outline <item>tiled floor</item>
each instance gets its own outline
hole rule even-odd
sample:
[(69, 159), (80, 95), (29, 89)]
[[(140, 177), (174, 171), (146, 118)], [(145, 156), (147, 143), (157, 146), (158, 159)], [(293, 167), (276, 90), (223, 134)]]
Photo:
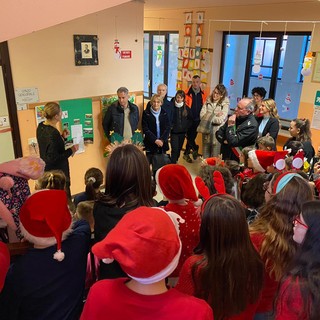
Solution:
[[(201, 165), (201, 159), (199, 156), (197, 160), (193, 160), (193, 162), (191, 163), (186, 162), (183, 158), (183, 151), (181, 151), (181, 154), (178, 161), (178, 164), (185, 166), (191, 175), (193, 180), (198, 175)], [(162, 193), (161, 192), (157, 186), (157, 194), (155, 198), (157, 201), (161, 201), (163, 197)]]

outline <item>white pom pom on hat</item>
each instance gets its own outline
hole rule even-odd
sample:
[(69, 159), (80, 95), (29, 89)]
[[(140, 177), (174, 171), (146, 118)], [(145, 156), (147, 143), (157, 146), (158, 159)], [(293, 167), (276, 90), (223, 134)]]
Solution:
[(303, 150), (299, 150), (293, 158), (292, 164), (292, 168), (296, 170), (300, 170), (302, 167), (304, 163), (304, 152)]

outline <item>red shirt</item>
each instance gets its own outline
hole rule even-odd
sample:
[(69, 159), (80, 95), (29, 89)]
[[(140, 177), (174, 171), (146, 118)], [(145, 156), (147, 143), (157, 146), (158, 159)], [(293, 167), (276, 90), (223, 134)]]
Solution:
[(145, 295), (139, 294), (129, 289), (124, 283), (129, 279), (121, 278), (116, 279), (104, 280), (99, 281), (93, 285), (90, 291), (81, 316), (81, 320), (129, 320), (133, 319), (144, 320), (201, 320), (213, 320), (212, 310), (208, 304), (202, 300), (183, 294), (175, 289), (171, 289), (164, 293), (153, 295)]
[[(270, 311), (274, 310), (273, 309), (273, 302), (277, 292), (279, 282), (275, 280), (275, 278), (274, 277), (270, 277), (269, 272), (271, 265), (270, 261), (267, 266), (265, 263), (264, 278), (264, 284), (262, 290), (260, 302), (257, 309), (257, 313), (262, 313)], [(261, 234), (256, 233), (252, 233), (251, 235), (250, 233), (251, 240), (257, 251), (260, 253), (261, 251), (262, 244), (265, 238), (265, 236)]]
[(279, 296), (277, 302), (276, 312), (276, 316), (275, 320), (306, 320), (310, 318), (305, 312), (305, 308), (300, 289), (299, 281), (298, 277), (293, 283), (291, 277), (288, 277), (282, 284), (280, 288)]
[[(186, 260), (186, 261), (181, 271), (178, 283), (177, 284), (176, 289), (182, 292), (190, 295), (194, 295), (195, 293), (195, 286), (192, 275), (192, 266), (198, 261), (202, 259), (202, 255), (195, 255)], [(240, 314), (231, 316), (232, 317), (225, 318), (225, 320), (248, 320), (253, 319), (254, 316), (256, 312), (257, 304), (258, 306), (258, 300), (256, 304), (249, 304), (246, 309), (242, 312)]]
[(190, 257), (193, 253), (194, 248), (198, 245), (199, 241), (199, 236), (201, 220), (198, 212), (198, 208), (193, 205), (195, 204), (190, 201), (185, 205), (180, 205), (172, 203), (167, 204), (164, 208), (167, 211), (172, 211), (176, 213), (182, 217), (186, 221), (179, 225), (180, 233), (179, 235), (181, 240), (182, 245), (182, 249), (181, 254), (178, 265), (174, 272), (169, 276), (174, 277), (178, 277), (181, 269), (186, 259)]

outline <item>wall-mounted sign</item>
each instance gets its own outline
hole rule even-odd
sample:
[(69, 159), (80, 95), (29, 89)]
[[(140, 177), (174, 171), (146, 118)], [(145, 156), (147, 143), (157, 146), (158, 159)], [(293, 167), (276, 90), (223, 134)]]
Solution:
[(131, 59), (132, 57), (132, 51), (130, 50), (121, 50), (121, 59)]
[(39, 102), (39, 99), (38, 88), (17, 88), (15, 91), (15, 96), (17, 105), (18, 104), (27, 104), (32, 103)]

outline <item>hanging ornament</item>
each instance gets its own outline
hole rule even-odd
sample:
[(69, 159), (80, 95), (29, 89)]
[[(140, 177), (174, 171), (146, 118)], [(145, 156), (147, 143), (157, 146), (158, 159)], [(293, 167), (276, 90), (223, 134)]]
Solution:
[(119, 41), (120, 40), (116, 39), (114, 41), (114, 56), (116, 59), (120, 59), (121, 57), (121, 53)]
[(261, 48), (262, 43), (261, 39), (263, 24), (267, 24), (266, 22), (262, 21), (261, 22), (260, 32), (259, 39), (259, 46), (256, 51), (254, 58), (254, 63), (252, 70), (252, 72), (256, 74), (260, 72), (261, 68), (262, 56), (262, 46)]
[(313, 58), (313, 56), (312, 52), (309, 51), (305, 56), (303, 64), (303, 69), (302, 67), (301, 74), (304, 76), (309, 76), (311, 74), (311, 70)]
[(157, 50), (156, 62), (155, 63), (156, 67), (160, 67), (161, 65), (162, 60), (163, 52), (161, 45), (158, 45)]
[(231, 46), (230, 41), (230, 36), (231, 24), (231, 20), (229, 23), (229, 29), (228, 36), (227, 40), (228, 38), (226, 46), (228, 48)]
[[(304, 76), (308, 76), (311, 74), (311, 70), (313, 58), (313, 54), (310, 50), (306, 55), (304, 59), (303, 66), (302, 71), (301, 69), (301, 74)], [(313, 35), (315, 34), (315, 24), (314, 22), (313, 27), (312, 34), (309, 48), (312, 48)]]

